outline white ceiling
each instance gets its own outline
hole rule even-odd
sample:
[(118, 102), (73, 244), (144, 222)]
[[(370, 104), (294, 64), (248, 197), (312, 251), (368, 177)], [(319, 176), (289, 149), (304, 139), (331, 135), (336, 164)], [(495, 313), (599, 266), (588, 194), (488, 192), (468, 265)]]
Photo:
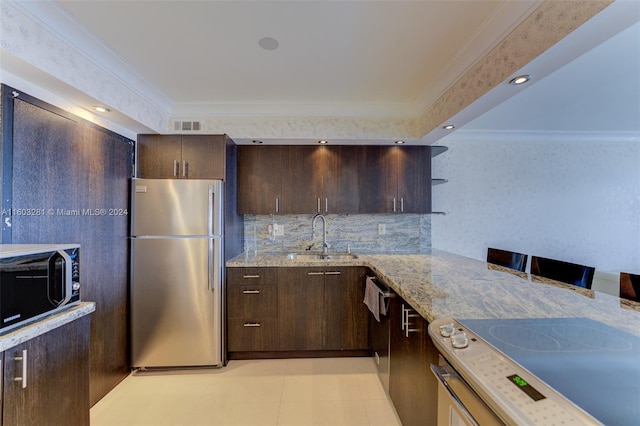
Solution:
[[(522, 1), (504, 0), (333, 1), (291, 0), (287, 1), (137, 0), (32, 0), (28, 2), (2, 0), (17, 5), (43, 27), (69, 43), (172, 119), (259, 117), (416, 117), (541, 4), (539, 0)], [(640, 0), (618, 0), (522, 70), (535, 76), (528, 88), (497, 87), (451, 119), (468, 125), (462, 129), (496, 130), (571, 131), (583, 130), (640, 132), (640, 121), (632, 118), (640, 108), (640, 55), (639, 40)], [(28, 61), (2, 50), (1, 69), (44, 87), (69, 103), (80, 105), (96, 102), (77, 87), (56, 80), (45, 71), (29, 66)], [(150, 130), (116, 109), (108, 118), (129, 135)], [(274, 37), (280, 44), (276, 50), (263, 50), (258, 43), (262, 37)], [(577, 69), (582, 73), (577, 80), (572, 77)]]
[[(81, 25), (113, 51), (144, 79), (159, 89), (171, 102), (173, 116), (287, 115), (314, 114), (343, 115), (417, 115), (459, 76), (509, 32), (537, 5), (536, 1), (319, 1), (90, 1), (58, 0), (58, 4)], [(258, 45), (262, 37), (272, 37), (280, 43), (276, 50), (264, 50)]]
[(640, 22), (637, 22), (539, 81), (526, 90), (519, 93), (466, 125), (465, 129), (492, 131), (497, 130), (511, 132), (570, 132), (599, 133), (604, 132), (625, 137), (634, 135), (640, 141)]

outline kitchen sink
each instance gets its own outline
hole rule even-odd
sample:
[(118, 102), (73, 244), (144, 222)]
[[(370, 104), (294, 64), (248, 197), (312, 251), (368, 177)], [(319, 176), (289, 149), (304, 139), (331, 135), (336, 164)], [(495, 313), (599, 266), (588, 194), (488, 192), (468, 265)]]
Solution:
[(351, 260), (356, 259), (359, 257), (354, 254), (349, 254), (345, 253), (341, 254), (326, 254), (328, 255), (319, 254), (303, 253), (305, 254), (297, 253), (290, 253), (286, 255), (288, 260), (302, 261), (319, 260), (324, 260), (328, 261), (333, 260)]

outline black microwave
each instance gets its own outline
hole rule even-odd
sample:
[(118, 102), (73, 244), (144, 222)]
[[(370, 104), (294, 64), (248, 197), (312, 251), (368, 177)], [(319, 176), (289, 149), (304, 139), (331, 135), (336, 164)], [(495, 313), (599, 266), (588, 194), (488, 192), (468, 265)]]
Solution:
[(80, 301), (80, 245), (9, 244), (0, 246), (0, 333), (14, 329), (26, 323), (60, 311)]

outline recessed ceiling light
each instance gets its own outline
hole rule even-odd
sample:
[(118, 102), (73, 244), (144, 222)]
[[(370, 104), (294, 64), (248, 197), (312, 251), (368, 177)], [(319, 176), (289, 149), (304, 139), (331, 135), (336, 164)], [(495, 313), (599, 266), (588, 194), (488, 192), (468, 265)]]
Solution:
[(326, 140), (321, 140), (317, 142), (320, 144), (326, 144), (329, 142)]
[(264, 142), (261, 140), (253, 140), (252, 142), (255, 144), (261, 144)]
[(515, 77), (509, 81), (509, 84), (514, 85), (519, 85), (523, 84), (527, 82), (531, 79), (531, 76), (529, 75), (523, 75)]
[(95, 106), (94, 105), (93, 109), (98, 112), (103, 113), (110, 112), (110, 111), (107, 107), (99, 105)]
[(262, 37), (258, 42), (258, 43), (262, 49), (267, 50), (274, 50), (278, 49), (279, 45), (279, 42), (275, 39), (271, 37)]
[(449, 124), (442, 127), (442, 128), (446, 130), (451, 130), (455, 128), (455, 126), (451, 124)]
[(402, 140), (398, 140), (394, 142), (397, 144), (403, 144), (406, 142)]

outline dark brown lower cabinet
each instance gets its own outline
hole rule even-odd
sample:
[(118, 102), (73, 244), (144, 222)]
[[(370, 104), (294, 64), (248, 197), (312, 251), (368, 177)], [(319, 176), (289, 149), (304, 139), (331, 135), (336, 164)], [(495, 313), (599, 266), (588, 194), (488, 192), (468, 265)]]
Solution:
[(369, 348), (368, 335), (369, 311), (363, 303), (365, 276), (367, 269), (363, 267), (329, 267), (324, 265), (317, 267), (244, 268), (227, 268), (227, 346), (230, 359), (241, 358), (290, 356), (294, 352), (304, 356), (315, 356), (310, 351), (324, 351), (323, 355), (339, 355), (338, 351), (350, 351), (349, 356), (366, 353)]
[[(85, 316), (5, 351), (3, 365), (4, 371), (2, 402), (2, 426), (14, 426), (46, 425), (53, 426), (76, 426), (89, 425), (89, 316)], [(26, 375), (23, 367), (26, 360)]]
[[(275, 281), (271, 284), (262, 284), (260, 274), (243, 274), (249, 278), (238, 277), (234, 280), (234, 284), (227, 287), (227, 343), (228, 351), (233, 352), (260, 351), (270, 351), (277, 347), (277, 293), (277, 286)], [(253, 276), (256, 284), (238, 284), (239, 280), (251, 281)]]
[(398, 296), (390, 300), (389, 317), (390, 317), (389, 394), (403, 426), (424, 425), (437, 425), (437, 382), (430, 369), (430, 363), (438, 364), (438, 354), (428, 334), (428, 323)]
[(294, 268), (279, 268), (278, 299), (278, 332), (279, 340), (278, 349), (284, 351), (303, 351), (322, 350), (324, 346), (323, 332), (325, 279), (324, 268), (320, 267), (316, 268), (296, 267)]
[(325, 268), (324, 318), (325, 322), (325, 350), (365, 350), (369, 348), (368, 330), (369, 310), (363, 302), (366, 267), (340, 267), (338, 268)]

